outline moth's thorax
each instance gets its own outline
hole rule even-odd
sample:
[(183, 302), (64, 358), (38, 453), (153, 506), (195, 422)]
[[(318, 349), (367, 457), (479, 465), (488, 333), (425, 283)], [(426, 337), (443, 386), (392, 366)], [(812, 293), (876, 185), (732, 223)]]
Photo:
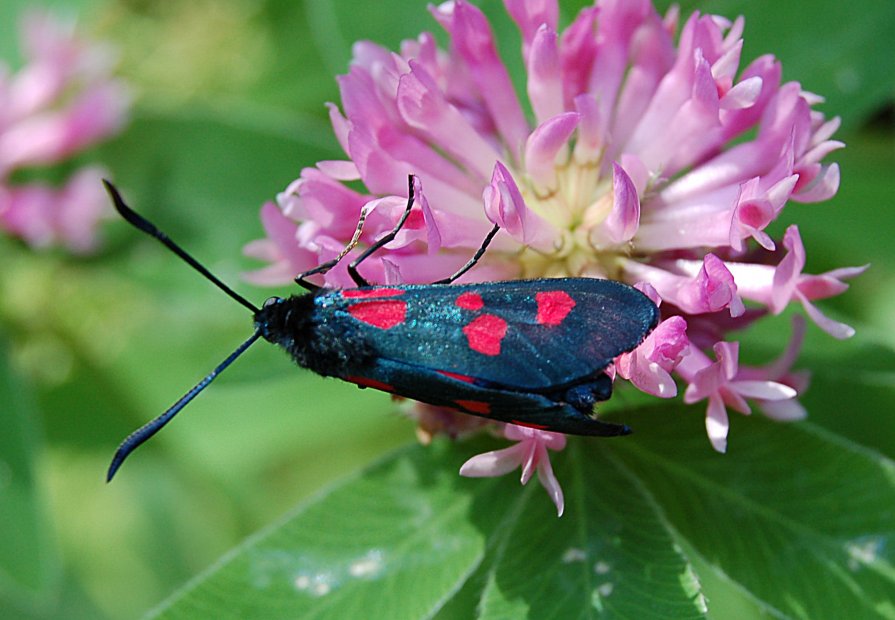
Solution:
[(284, 298), (271, 298), (254, 317), (255, 326), (266, 340), (285, 349), (297, 364), (325, 376), (343, 377), (351, 374), (372, 355), (369, 347), (359, 335), (345, 329), (345, 325), (332, 325), (332, 311), (326, 307), (332, 291), (322, 291)]

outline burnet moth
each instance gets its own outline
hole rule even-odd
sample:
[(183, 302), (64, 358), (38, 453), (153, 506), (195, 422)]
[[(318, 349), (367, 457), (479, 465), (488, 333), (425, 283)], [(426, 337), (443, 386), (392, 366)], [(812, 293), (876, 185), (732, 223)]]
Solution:
[(370, 285), (357, 270), (364, 261), (396, 237), (410, 215), (414, 202), (414, 179), (411, 175), (406, 209), (393, 229), (373, 243), (347, 266), (356, 288), (338, 289), (322, 288), (306, 279), (330, 270), (358, 244), (366, 212), (362, 212), (353, 239), (336, 258), (299, 275), (294, 280), (309, 292), (284, 298), (272, 296), (260, 309), (226, 285), (160, 230), (126, 205), (118, 190), (109, 181), (103, 181), (119, 214), (132, 225), (159, 241), (253, 314), (255, 329), (249, 338), (169, 409), (127, 437), (116, 450), (106, 478), (111, 480), (127, 456), (162, 428), (225, 369), (260, 337), (283, 348), (299, 366), (367, 388), (494, 420), (576, 435), (615, 436), (631, 433), (628, 426), (600, 421), (593, 414), (594, 403), (610, 398), (612, 381), (604, 372), (616, 356), (634, 349), (657, 324), (659, 316), (657, 306), (638, 290), (616, 281), (588, 278), (533, 279), (466, 284), (453, 283), (477, 263), (500, 228), (495, 224), (471, 259), (453, 275), (430, 284)]

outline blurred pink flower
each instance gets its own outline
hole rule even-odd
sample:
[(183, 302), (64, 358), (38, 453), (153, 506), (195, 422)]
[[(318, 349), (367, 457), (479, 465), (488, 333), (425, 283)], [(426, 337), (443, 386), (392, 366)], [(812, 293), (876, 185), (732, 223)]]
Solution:
[[(424, 33), (394, 52), (369, 42), (357, 42), (348, 74), (338, 77), (342, 106), (329, 105), (330, 120), (347, 160), (318, 162), (278, 196), (279, 215), (265, 207), (264, 219), (269, 238), (262, 246), (272, 266), (253, 275), (255, 281), (280, 282), (333, 257), (350, 238), (362, 207), (368, 211), (361, 247), (391, 229), (405, 201), (407, 174), (418, 175), (423, 188), (407, 230), (363, 265), (369, 281), (430, 282), (446, 276), (470, 258), (494, 221), (503, 227), (480, 265), (465, 276), (466, 281), (567, 276), (610, 278), (639, 285), (662, 304), (663, 322), (636, 351), (621, 356), (608, 372), (655, 396), (675, 396), (674, 376), (684, 381), (686, 402), (708, 399), (707, 427), (713, 447), (726, 448), (726, 405), (747, 413), (747, 398), (766, 404), (795, 399), (799, 386), (779, 378), (747, 379), (737, 365), (738, 344), (725, 341), (725, 335), (796, 301), (826, 332), (846, 338), (852, 329), (826, 318), (811, 302), (844, 292), (843, 279), (859, 274), (862, 268), (839, 269), (819, 276), (804, 275), (805, 251), (794, 225), (786, 232), (782, 253), (767, 230), (790, 202), (817, 202), (835, 195), (839, 182), (839, 165), (820, 162), (843, 143), (830, 139), (840, 123), (811, 108), (822, 100), (793, 82), (781, 83), (781, 64), (768, 54), (741, 68), (744, 21), (694, 13), (681, 25), (676, 8), (662, 18), (648, 0), (598, 0), (560, 30), (556, 0), (504, 0), (522, 35), (526, 103), (521, 102), (483, 12), (464, 0), (454, 0), (429, 9), (450, 39), (449, 49), (439, 49), (432, 34)], [(329, 286), (352, 286), (343, 265), (325, 275)], [(478, 472), (500, 473), (510, 461), (506, 453)], [(715, 350), (716, 363), (702, 351)]]
[(77, 252), (87, 252), (96, 245), (95, 228), (107, 207), (100, 182), (103, 172), (98, 168), (86, 168), (76, 174), (60, 190), (37, 184), (16, 186), (9, 179), (15, 170), (57, 164), (115, 133), (123, 126), (130, 99), (125, 86), (111, 77), (115, 57), (107, 47), (86, 42), (75, 35), (73, 23), (64, 23), (47, 13), (31, 12), (24, 17), (21, 30), (24, 67), (15, 73), (0, 63), (0, 227), (37, 247), (60, 243)]

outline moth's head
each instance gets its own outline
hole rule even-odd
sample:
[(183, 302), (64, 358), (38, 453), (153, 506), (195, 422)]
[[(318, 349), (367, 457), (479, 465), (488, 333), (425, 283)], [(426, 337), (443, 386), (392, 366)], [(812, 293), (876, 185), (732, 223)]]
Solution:
[(296, 339), (304, 339), (306, 330), (310, 327), (311, 316), (313, 309), (312, 294), (286, 297), (272, 297), (266, 300), (262, 306), (254, 316), (255, 327), (261, 334), (264, 339), (290, 349)]

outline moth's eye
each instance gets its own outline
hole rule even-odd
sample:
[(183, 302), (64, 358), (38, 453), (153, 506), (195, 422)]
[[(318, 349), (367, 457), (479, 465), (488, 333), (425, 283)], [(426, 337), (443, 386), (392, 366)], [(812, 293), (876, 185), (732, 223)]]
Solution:
[(266, 308), (271, 306), (282, 302), (284, 298), (278, 297), (269, 297), (263, 304), (263, 308)]

